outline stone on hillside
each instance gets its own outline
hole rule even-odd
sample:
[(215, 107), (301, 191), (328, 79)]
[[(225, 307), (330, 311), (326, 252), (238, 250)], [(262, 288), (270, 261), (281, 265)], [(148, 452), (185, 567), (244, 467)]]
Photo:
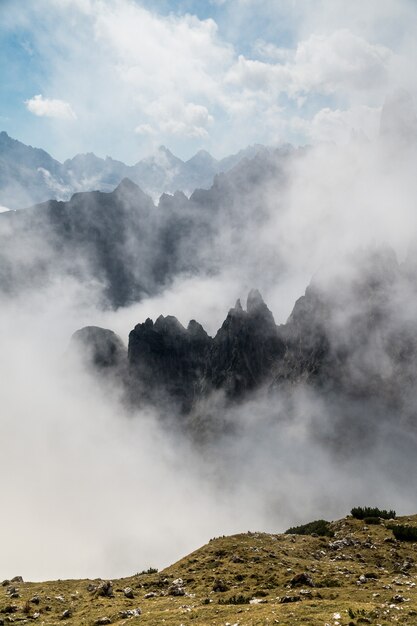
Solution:
[(391, 602), (397, 603), (396, 604), (405, 602), (406, 600), (403, 595), (397, 594), (391, 598)]
[(287, 595), (280, 598), (280, 603), (292, 603), (297, 602), (301, 600), (301, 596), (298, 595), (290, 596)]
[(99, 618), (94, 623), (98, 626), (105, 626), (112, 623), (112, 620), (108, 617), (107, 616), (104, 616)]
[(213, 591), (216, 592), (225, 592), (229, 590), (229, 587), (225, 581), (221, 579), (216, 579), (214, 582), (213, 587)]
[(23, 582), (23, 577), (21, 576), (16, 576), (11, 579), (11, 582), (16, 583), (23, 583), (24, 581)]
[(114, 595), (113, 590), (113, 586), (111, 581), (104, 581), (100, 582), (95, 591), (95, 595), (101, 597), (113, 597)]
[(134, 597), (134, 593), (132, 589), (133, 588), (127, 587), (123, 589), (123, 592), (126, 598), (133, 599)]
[(168, 588), (168, 594), (174, 596), (184, 596), (185, 594), (184, 584), (182, 578), (179, 578), (174, 580)]
[(314, 587), (315, 585), (312, 579), (308, 574), (304, 573), (301, 573), (296, 575), (290, 580), (291, 587), (304, 587), (302, 586)]
[(61, 615), (61, 619), (68, 619), (72, 617), (72, 610), (70, 609), (65, 609)]
[(119, 612), (120, 617), (123, 619), (130, 617), (137, 617), (141, 615), (142, 613), (141, 609), (139, 607), (134, 609), (123, 610)]

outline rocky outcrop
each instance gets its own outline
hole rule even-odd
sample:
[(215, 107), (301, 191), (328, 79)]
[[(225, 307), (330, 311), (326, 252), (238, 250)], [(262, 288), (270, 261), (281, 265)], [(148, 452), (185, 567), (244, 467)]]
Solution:
[(159, 401), (164, 400), (173, 402), (182, 411), (188, 411), (194, 399), (199, 396), (204, 370), (206, 366), (211, 340), (200, 324), (192, 320), (186, 330), (174, 316), (160, 317), (154, 322), (148, 318), (145, 322), (136, 326), (129, 336), (128, 358), (129, 362), (129, 385), (132, 397), (137, 401), (144, 397), (149, 400)]
[[(345, 441), (356, 433), (356, 440), (363, 441), (372, 436), (372, 428), (386, 419), (415, 424), (417, 412), (414, 396), (417, 383), (417, 305), (416, 282), (406, 266), (400, 266), (392, 250), (383, 247), (356, 255), (338, 275), (316, 277), (296, 303), (286, 324), (277, 327), (271, 312), (257, 290), (250, 291), (245, 310), (238, 300), (213, 338), (193, 319), (186, 329), (174, 316), (160, 317), (154, 322), (149, 318), (130, 332), (127, 363), (123, 379), (130, 402), (135, 405), (149, 403), (165, 409), (165, 414), (189, 416), (187, 423), (197, 424), (203, 431), (208, 422), (218, 420), (224, 406), (239, 402), (261, 388), (285, 393), (280, 397), (290, 400), (293, 391), (302, 388), (311, 391), (320, 402), (326, 402), (326, 411), (332, 414), (332, 425), (339, 439)], [(122, 350), (112, 334), (102, 329), (84, 329), (76, 334), (90, 347), (90, 361), (102, 368), (119, 361)], [(333, 436), (328, 428), (325, 437)]]
[(75, 349), (81, 356), (87, 365), (92, 366), (100, 370), (123, 370), (126, 365), (126, 358), (127, 354), (126, 349), (120, 337), (110, 330), (94, 326), (89, 326), (76, 331), (71, 338), (71, 349)]
[(236, 398), (266, 382), (271, 373), (273, 365), (285, 353), (285, 346), (278, 334), (273, 316), (257, 290), (252, 290), (248, 295), (246, 311), (241, 307), (240, 299), (229, 312), (226, 319), (214, 338), (206, 371), (206, 383), (209, 388), (223, 389), (228, 397)]
[(285, 346), (279, 335), (272, 315), (258, 291), (252, 290), (247, 299), (247, 310), (243, 310), (240, 301), (230, 310), (224, 323), (214, 338), (209, 337), (200, 324), (192, 320), (185, 329), (176, 318), (171, 316), (160, 316), (154, 323), (149, 318), (130, 333), (128, 354), (130, 377), (130, 387), (135, 398), (162, 399), (173, 401), (182, 412), (188, 412), (198, 400), (216, 390), (221, 390), (229, 400), (238, 399), (268, 381), (275, 361), (285, 352)]

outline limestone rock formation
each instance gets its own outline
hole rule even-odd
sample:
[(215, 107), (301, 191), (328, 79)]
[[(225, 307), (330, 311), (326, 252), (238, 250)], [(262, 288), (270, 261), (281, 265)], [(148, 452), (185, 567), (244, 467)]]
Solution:
[(71, 338), (71, 346), (79, 351), (86, 363), (99, 369), (120, 369), (125, 365), (126, 359), (126, 349), (121, 339), (111, 330), (93, 326), (89, 326), (76, 331)]

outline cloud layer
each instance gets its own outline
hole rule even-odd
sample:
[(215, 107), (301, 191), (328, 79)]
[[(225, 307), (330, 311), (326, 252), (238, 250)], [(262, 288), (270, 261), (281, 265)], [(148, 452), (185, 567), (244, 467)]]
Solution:
[(38, 116), (56, 118), (64, 120), (73, 119), (78, 119), (70, 104), (61, 100), (44, 98), (41, 94), (39, 94), (30, 99), (25, 101), (25, 105), (30, 112)]
[[(406, 0), (385, 2), (383, 9), (372, 1), (366, 6), (369, 22), (361, 18), (363, 9), (346, 8), (343, 3), (324, 0), (299, 10), (291, 3), (256, 3), (240, 0), (212, 5), (217, 21), (211, 16), (209, 3), (204, 17), (181, 12), (159, 13), (131, 0), (86, 0), (69, 3), (42, 0), (34, 6), (26, 5), (23, 11), (8, 4), (4, 29), (22, 41), (20, 51), (44, 69), (37, 77), (38, 93), (60, 94), (62, 101), (27, 94), (26, 107), (36, 115), (55, 118), (51, 130), (61, 158), (82, 150), (109, 153), (124, 160), (134, 160), (161, 143), (168, 145), (182, 157), (204, 146), (220, 156), (253, 142), (275, 143), (281, 141), (304, 143), (316, 138), (338, 141), (353, 130), (360, 130), (372, 137), (376, 128), (369, 110), (378, 111), (389, 90), (402, 86), (415, 93), (415, 79), (408, 69), (415, 54), (410, 29), (415, 20), (417, 7)], [(58, 119), (73, 119), (78, 117), (70, 138), (57, 124)], [(321, 133), (324, 118), (332, 120)]]

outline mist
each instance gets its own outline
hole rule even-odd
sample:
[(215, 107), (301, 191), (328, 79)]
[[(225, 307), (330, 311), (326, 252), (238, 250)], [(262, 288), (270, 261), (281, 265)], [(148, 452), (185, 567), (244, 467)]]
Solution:
[[(180, 275), (160, 293), (128, 308), (102, 310), (99, 295), (88, 285), (66, 278), (20, 296), (3, 296), (0, 309), (2, 406), (1, 468), (4, 511), (1, 523), (3, 577), (18, 573), (29, 579), (128, 575), (152, 566), (162, 568), (216, 536), (250, 530), (281, 532), (291, 525), (317, 518), (339, 518), (357, 504), (375, 504), (405, 513), (414, 512), (417, 500), (409, 491), (406, 478), (415, 471), (415, 436), (397, 420), (375, 422), (370, 415), (367, 428), (373, 430), (369, 447), (356, 450), (349, 438), (328, 446), (342, 400), (332, 400), (301, 385), (290, 398), (278, 390), (261, 390), (235, 406), (226, 406), (221, 400), (210, 408), (226, 423), (234, 424), (233, 432), (202, 448), (162, 420), (157, 408), (126, 409), (119, 387), (102, 381), (68, 350), (72, 332), (90, 323), (114, 329), (127, 345), (128, 333), (137, 322), (163, 314), (175, 314), (183, 324), (195, 317), (213, 336), (236, 298), (244, 295), (249, 285), (260, 285), (278, 324), (284, 322), (313, 275), (327, 285), (353, 273), (358, 250), (388, 242), (404, 259), (414, 231), (414, 185), (410, 163), (392, 168), (386, 177), (388, 163), (377, 145), (352, 143), (345, 149), (325, 145), (310, 151), (293, 165), (285, 195), (271, 185), (264, 194), (268, 215), (256, 232), (243, 230), (232, 254), (229, 246), (224, 257), (240, 259), (238, 264), (229, 262), (215, 274)], [(414, 301), (402, 301), (401, 312), (414, 309)], [(358, 302), (347, 302), (346, 317), (356, 310)], [(273, 247), (279, 251), (277, 265), (271, 263)], [(231, 235), (222, 231), (222, 241), (230, 245)], [(267, 271), (258, 273), (268, 257)]]
[(130, 575), (151, 566), (162, 568), (216, 536), (251, 530), (281, 532), (294, 523), (320, 517), (339, 518), (357, 503), (376, 502), (404, 513), (414, 510), (417, 498), (411, 497), (402, 471), (392, 472), (399, 460), (408, 473), (415, 467), (409, 440), (397, 438), (396, 449), (386, 443), (395, 435), (395, 427), (385, 434), (378, 431), (373, 449), (359, 463), (356, 455), (335, 454), (314, 436), (314, 431), (328, 429), (331, 417), (324, 401), (299, 391), (290, 410), (280, 396), (262, 393), (224, 414), (223, 418), (239, 425), (234, 434), (201, 451), (177, 431), (164, 427), (156, 411), (126, 412), (116, 389), (103, 385), (75, 359), (67, 356), (68, 336), (96, 311), (74, 307), (74, 292), (69, 285), (61, 285), (37, 301), (2, 304), (1, 319), (2, 442), (1, 459), (4, 512), (2, 519), (2, 577), (17, 572), (31, 580), (71, 577), (111, 577)]
[[(45, 57), (56, 47), (44, 95), (26, 94), (40, 125), (28, 135), (38, 139), (49, 129), (48, 144), (59, 147), (62, 159), (92, 141), (104, 155), (110, 142), (115, 156), (133, 161), (169, 139), (185, 155), (207, 145), (221, 156), (238, 148), (237, 139), (270, 141), (274, 144), (215, 178), (213, 188), (190, 195), (164, 195), (155, 203), (127, 183), (112, 197), (97, 193), (66, 206), (64, 236), (36, 208), (15, 212), (1, 206), (0, 303), (0, 473), (2, 477), (3, 512), (0, 523), (0, 578), (22, 575), (25, 580), (127, 576), (151, 567), (164, 568), (216, 536), (251, 531), (279, 532), (314, 519), (344, 517), (353, 506), (376, 506), (407, 514), (417, 511), (417, 496), (408, 486), (417, 469), (414, 343), (417, 332), (417, 177), (417, 123), (414, 78), (408, 70), (416, 48), (410, 33), (416, 8), (410, 2), (367, 3), (366, 16), (381, 12), (381, 25), (339, 2), (320, 2), (320, 11), (308, 8), (292, 34), (300, 39), (286, 48), (257, 37), (241, 52), (222, 36), (237, 42), (237, 25), (251, 32), (251, 1), (225, 3), (221, 32), (212, 19), (149, 13), (142, 5), (123, 1), (105, 3), (77, 2), (74, 18), (82, 44), (67, 28), (66, 12), (75, 10), (71, 3), (55, 4), (42, 0), (46, 22), (32, 42)], [(174, 314), (184, 327), (193, 318), (213, 337), (238, 298), (244, 303), (250, 288), (259, 288), (279, 327), (285, 324), (308, 286), (326, 302), (326, 333), (335, 355), (350, 352), (342, 371), (358, 392), (355, 398), (302, 378), (289, 386), (266, 384), (230, 403), (220, 389), (203, 398), (196, 411), (210, 436), (205, 440), (189, 436), (175, 407), (162, 402), (134, 407), (126, 401), (123, 385), (114, 377), (101, 375), (70, 345), (73, 333), (86, 326), (98, 326), (116, 331), (127, 348), (130, 330), (147, 319)], [(380, 305), (379, 295), (388, 319), (381, 333), (370, 315), (368, 334), (356, 333), (360, 321)], [(31, 204), (31, 189), (4, 185), (15, 207)], [(14, 8), (7, 19), (14, 29), (40, 15), (33, 8), (23, 17)], [(91, 82), (83, 45), (95, 41), (91, 65), (98, 70)], [(410, 361), (395, 353), (401, 337), (410, 338)], [(81, 217), (81, 237), (66, 248), (61, 242), (77, 231), (76, 209)], [(103, 207), (121, 209), (117, 234)], [(380, 403), (367, 397), (366, 375), (380, 392)], [(391, 381), (397, 381), (403, 404), (390, 403)], [(144, 71), (137, 59), (149, 58), (164, 71)], [(280, 13), (271, 3), (266, 3), (269, 24), (277, 24)], [(102, 228), (115, 246), (101, 245)], [(150, 34), (138, 39), (134, 24)], [(49, 182), (38, 168), (35, 182)], [(408, 24), (403, 39), (397, 24)], [(58, 204), (46, 208), (54, 219)], [(175, 76), (170, 75), (177, 50)]]

